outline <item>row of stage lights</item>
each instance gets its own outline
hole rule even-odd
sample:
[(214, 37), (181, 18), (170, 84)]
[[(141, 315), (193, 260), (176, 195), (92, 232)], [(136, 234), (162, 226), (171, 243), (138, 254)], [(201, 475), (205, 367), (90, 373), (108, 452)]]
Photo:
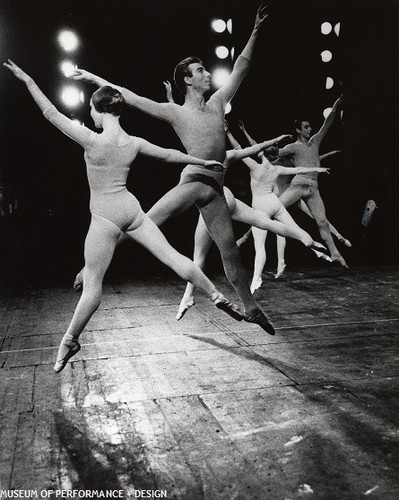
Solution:
[[(338, 22), (333, 26), (333, 24), (327, 21), (326, 21), (321, 24), (321, 33), (326, 36), (330, 35), (334, 32), (338, 38), (340, 34), (341, 24), (342, 23)], [(331, 62), (333, 58), (333, 54), (331, 50), (326, 49), (321, 52), (320, 56), (323, 63), (327, 63)], [(326, 76), (325, 83), (325, 89), (329, 90), (333, 88), (335, 84), (334, 78), (331, 76)], [(329, 115), (331, 111), (331, 107), (329, 107), (323, 110), (323, 115), (325, 119)]]
[[(231, 18), (226, 21), (222, 19), (214, 19), (211, 24), (212, 29), (219, 34), (228, 33), (231, 37), (233, 26)], [(225, 83), (231, 72), (224, 67), (216, 67), (212, 73), (212, 81), (215, 87), (219, 88)], [(226, 60), (230, 56), (232, 61), (234, 57), (234, 47), (231, 47), (231, 49), (224, 45), (217, 45), (215, 48), (215, 53), (218, 59), (222, 60)], [(232, 108), (230, 103), (228, 103), (225, 113), (228, 114)]]

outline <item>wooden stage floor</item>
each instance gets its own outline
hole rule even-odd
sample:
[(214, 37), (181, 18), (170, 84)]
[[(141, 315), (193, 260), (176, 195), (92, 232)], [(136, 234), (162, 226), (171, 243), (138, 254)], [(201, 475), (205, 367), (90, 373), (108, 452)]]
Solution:
[[(274, 338), (255, 325), (237, 322), (212, 306), (201, 293), (196, 304), (179, 323), (173, 319), (185, 286), (182, 281), (166, 278), (105, 284), (103, 302), (81, 338), (82, 349), (60, 375), (52, 373), (58, 345), (79, 296), (69, 288), (27, 289), (1, 296), (0, 396), (1, 400), (0, 489), (36, 490), (42, 493), (51, 490), (78, 490), (101, 491), (122, 490), (132, 498), (144, 498), (142, 490), (148, 490), (153, 498), (161, 497), (186, 500), (249, 499), (289, 500), (294, 499), (399, 499), (399, 307), (399, 271), (392, 268), (357, 268), (346, 271), (329, 268), (288, 271), (280, 281), (266, 274), (263, 287), (255, 296), (277, 329)], [(230, 299), (236, 296), (223, 276), (215, 281)]]

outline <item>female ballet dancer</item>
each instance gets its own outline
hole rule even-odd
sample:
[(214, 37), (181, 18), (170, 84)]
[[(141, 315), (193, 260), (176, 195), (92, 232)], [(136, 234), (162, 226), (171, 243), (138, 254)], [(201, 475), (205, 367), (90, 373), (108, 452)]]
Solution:
[[(286, 267), (285, 260), (285, 254), (286, 240), (283, 236), (277, 235), (277, 256), (278, 260), (277, 271), (275, 277), (277, 279), (282, 275)], [(255, 268), (252, 283), (262, 284), (261, 276), (266, 262), (266, 257), (265, 248), (261, 249), (258, 245), (260, 252), (259, 258), (256, 254), (255, 260), (259, 262)], [(274, 192), (280, 198), (283, 193), (289, 188), (295, 173), (291, 175), (282, 175), (277, 178)], [(350, 241), (341, 235), (335, 227), (328, 221), (330, 232), (343, 244), (348, 247), (352, 246)], [(291, 158), (286, 155), (271, 162), (275, 165), (279, 165), (283, 167), (295, 167)], [(315, 219), (304, 201), (301, 199), (295, 204), (298, 208), (311, 218)], [(242, 120), (238, 122), (240, 128), (251, 145), (256, 144), (256, 142), (249, 134)], [(239, 247), (246, 242), (252, 231), (252, 227), (236, 242)], [(338, 149), (320, 156), (320, 161), (339, 152)], [(324, 253), (316, 252), (318, 257), (331, 261)]]
[(80, 350), (78, 339), (88, 321), (99, 306), (101, 298), (103, 277), (111, 261), (117, 240), (122, 232), (145, 247), (184, 279), (192, 281), (207, 293), (215, 305), (240, 321), (243, 317), (235, 305), (229, 302), (195, 264), (191, 260), (177, 252), (168, 242), (160, 230), (142, 210), (138, 201), (126, 188), (126, 181), (131, 164), (139, 153), (167, 162), (208, 166), (221, 165), (215, 161), (199, 159), (175, 150), (158, 147), (140, 138), (128, 135), (120, 126), (119, 119), (124, 103), (124, 99), (119, 91), (110, 87), (102, 87), (93, 94), (90, 101), (90, 113), (96, 127), (103, 130), (98, 134), (83, 126), (78, 125), (57, 110), (39, 88), (32, 78), (10, 60), (3, 64), (19, 79), (24, 82), (32, 97), (47, 119), (64, 133), (83, 147), (90, 190), (91, 223), (85, 241), (85, 249), (84, 288), (70, 324), (60, 344), (54, 370), (57, 374), (64, 368), (68, 360)]

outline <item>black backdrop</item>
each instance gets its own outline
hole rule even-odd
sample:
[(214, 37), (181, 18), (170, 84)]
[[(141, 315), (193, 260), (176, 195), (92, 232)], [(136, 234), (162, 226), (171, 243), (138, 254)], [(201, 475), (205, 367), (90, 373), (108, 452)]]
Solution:
[[(329, 218), (354, 244), (353, 249), (342, 251), (350, 264), (396, 264), (398, 251), (398, 220), (397, 199), (398, 173), (397, 118), (399, 2), (390, 0), (324, 1), (276, 0), (270, 4), (270, 16), (259, 39), (252, 69), (234, 100), (229, 119), (233, 131), (243, 140), (236, 125), (237, 118), (244, 119), (249, 130), (260, 140), (291, 130), (291, 124), (297, 116), (309, 117), (316, 130), (322, 123), (322, 111), (343, 91), (345, 95), (343, 119), (337, 121), (322, 146), (322, 152), (341, 148), (342, 154), (326, 162), (331, 168), (331, 176), (321, 176), (321, 187)], [(254, 1), (204, 1), (200, 10), (199, 3), (177, 1), (94, 0), (59, 2), (40, 0), (0, 0), (0, 52), (3, 61), (10, 57), (35, 78), (37, 82), (58, 108), (70, 116), (71, 110), (63, 106), (58, 92), (67, 81), (58, 68), (65, 56), (55, 38), (61, 28), (74, 29), (82, 42), (73, 59), (79, 65), (158, 101), (165, 100), (162, 80), (171, 79), (175, 63), (188, 55), (199, 55), (211, 71), (217, 63), (213, 48), (221, 41), (234, 46), (237, 55), (249, 36), (258, 3)], [(1, 128), (1, 170), (10, 200), (18, 199), (18, 209), (0, 221), (1, 282), (45, 283), (55, 280), (70, 280), (82, 262), (84, 236), (89, 223), (87, 183), (81, 149), (43, 119), (23, 85), (3, 68), (0, 72)], [(129, 178), (129, 187), (146, 210), (179, 180), (179, 167), (138, 159)], [(172, 129), (133, 110), (126, 110), (121, 122), (128, 132), (167, 147), (182, 147)], [(110, 272), (117, 276), (139, 276), (166, 272), (162, 266), (132, 243), (117, 253)], [(163, 229), (172, 243), (184, 253), (191, 254), (196, 214), (194, 210), (164, 225)], [(246, 167), (238, 163), (228, 172), (227, 183), (240, 199), (251, 202)], [(210, 21), (217, 16), (233, 19), (233, 36), (214, 34), (210, 28)], [(315, 262), (293, 241), (288, 247), (288, 259), (291, 264), (311, 265)], [(373, 198), (379, 207), (370, 226), (364, 229), (360, 223), (365, 202)], [(320, 24), (324, 21), (341, 22), (340, 37), (321, 35)], [(81, 83), (87, 102), (74, 115), (91, 127), (87, 101), (93, 88)], [(328, 65), (321, 62), (320, 51), (329, 47), (335, 56)], [(298, 221), (316, 237), (315, 226), (293, 210)], [(242, 251), (246, 266), (251, 266), (252, 248), (250, 244)], [(325, 77), (331, 73), (337, 85), (328, 92), (324, 87)], [(269, 237), (270, 267), (275, 265), (274, 237)], [(211, 270), (220, 271), (220, 262), (215, 251), (209, 263)], [(237, 236), (247, 228), (237, 225)]]

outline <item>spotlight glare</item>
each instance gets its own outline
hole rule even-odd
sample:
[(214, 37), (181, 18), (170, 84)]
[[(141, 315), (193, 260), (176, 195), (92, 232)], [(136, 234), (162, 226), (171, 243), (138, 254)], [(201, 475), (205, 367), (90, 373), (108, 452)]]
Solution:
[(218, 46), (217, 48), (216, 46), (215, 52), (218, 58), (223, 59), (227, 58), (229, 54), (229, 50), (224, 46)]
[(81, 101), (80, 96), (80, 92), (78, 88), (70, 86), (63, 88), (63, 90), (61, 96), (61, 98), (65, 105), (69, 106), (70, 107), (75, 107), (79, 105)]
[(235, 48), (233, 46), (230, 52), (232, 60), (233, 59), (234, 59)]
[(76, 119), (72, 119), (72, 122), (80, 126), (81, 126), (85, 125), (79, 120), (75, 118)]
[(218, 88), (224, 85), (228, 78), (230, 74), (229, 70), (223, 69), (219, 69), (215, 70), (212, 76), (213, 84)]
[(212, 21), (212, 27), (217, 33), (221, 33), (225, 31), (226, 29), (226, 23), (224, 20), (220, 19), (215, 19), (217, 20)]
[(79, 43), (78, 38), (74, 32), (68, 30), (64, 30), (59, 33), (58, 37), (58, 41), (61, 46), (66, 52), (70, 52), (75, 50), (78, 46)]
[(332, 59), (332, 52), (328, 50), (323, 50), (325, 51), (321, 52), (321, 58), (323, 62), (330, 62)]
[(321, 25), (321, 32), (323, 35), (327, 35), (330, 34), (333, 28), (332, 29), (332, 24), (329, 22), (323, 22)]
[(339, 37), (340, 33), (341, 23), (339, 22), (337, 23), (336, 23), (334, 27), (334, 31), (337, 37)]
[(326, 77), (326, 81), (325, 85), (326, 89), (331, 89), (334, 85), (334, 81), (332, 77)]
[(326, 118), (328, 117), (331, 112), (332, 108), (331, 107), (327, 107), (329, 108), (324, 109), (323, 113), (323, 117)]
[(229, 114), (231, 112), (232, 108), (231, 103), (229, 102), (226, 107), (225, 111), (225, 115)]
[(79, 94), (79, 96), (80, 102), (84, 103), (85, 99), (84, 93), (82, 90)]
[(71, 61), (63, 61), (60, 66), (61, 70), (64, 74), (67, 77), (71, 75), (74, 71), (76, 67)]
[(227, 22), (226, 24), (228, 32), (231, 34), (232, 34), (233, 25), (232, 24), (232, 19), (230, 18)]

